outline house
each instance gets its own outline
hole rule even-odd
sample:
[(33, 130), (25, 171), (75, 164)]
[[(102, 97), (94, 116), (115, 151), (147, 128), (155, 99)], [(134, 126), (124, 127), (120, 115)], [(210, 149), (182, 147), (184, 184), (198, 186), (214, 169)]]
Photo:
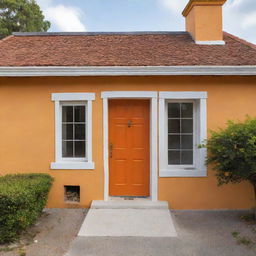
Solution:
[(218, 187), (214, 172), (205, 166), (206, 149), (197, 147), (209, 136), (209, 131), (225, 126), (227, 120), (243, 120), (247, 115), (256, 116), (256, 46), (222, 31), (222, 7), (226, 0), (190, 0), (182, 13), (186, 21), (186, 32), (140, 32), (118, 33), (16, 33), (0, 41), (0, 141), (1, 173), (32, 172), (42, 172), (51, 174), (55, 179), (49, 198), (48, 207), (70, 207), (70, 203), (66, 202), (64, 194), (75, 192), (80, 195), (80, 207), (88, 207), (92, 200), (108, 200), (113, 196), (125, 196), (148, 197), (153, 201), (160, 200), (168, 201), (172, 209), (244, 209), (252, 207), (254, 198), (252, 187), (247, 183)]

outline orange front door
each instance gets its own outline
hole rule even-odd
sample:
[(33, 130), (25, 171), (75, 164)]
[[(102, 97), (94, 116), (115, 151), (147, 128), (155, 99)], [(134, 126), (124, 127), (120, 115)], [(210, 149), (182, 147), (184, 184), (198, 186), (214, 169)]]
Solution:
[(149, 175), (150, 171), (149, 158), (150, 151), (149, 140), (149, 101), (145, 100), (127, 100), (124, 99), (120, 100), (113, 100), (109, 101), (109, 176), (110, 174), (109, 190), (111, 196), (149, 196)]

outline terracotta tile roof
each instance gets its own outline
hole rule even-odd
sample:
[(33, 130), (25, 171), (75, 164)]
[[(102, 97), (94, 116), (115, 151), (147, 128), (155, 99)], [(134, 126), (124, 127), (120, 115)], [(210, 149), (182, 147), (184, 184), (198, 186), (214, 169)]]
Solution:
[(20, 34), (11, 36), (0, 41), (0, 66), (172, 66), (215, 65), (233, 66), (242, 65), (256, 65), (256, 46), (224, 32), (224, 39), (226, 43), (224, 46), (218, 45), (196, 45), (189, 34), (185, 32), (141, 32), (136, 33), (74, 33)]

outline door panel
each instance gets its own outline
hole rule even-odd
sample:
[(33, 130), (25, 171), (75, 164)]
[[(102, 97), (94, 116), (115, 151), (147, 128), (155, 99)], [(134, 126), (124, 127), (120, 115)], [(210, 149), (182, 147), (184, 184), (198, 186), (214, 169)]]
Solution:
[(111, 196), (149, 196), (149, 172), (150, 174), (149, 156), (150, 152), (149, 147), (149, 101), (145, 100), (127, 100), (124, 99), (120, 100), (109, 100), (109, 142), (112, 147), (112, 151), (110, 147), (109, 158), (109, 176), (110, 174), (109, 190)]

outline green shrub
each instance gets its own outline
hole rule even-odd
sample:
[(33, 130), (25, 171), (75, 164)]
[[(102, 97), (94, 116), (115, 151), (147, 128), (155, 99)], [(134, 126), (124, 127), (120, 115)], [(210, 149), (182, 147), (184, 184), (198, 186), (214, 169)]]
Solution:
[(211, 138), (207, 141), (208, 156), (207, 163), (213, 165), (215, 171), (220, 185), (230, 183), (238, 183), (244, 180), (249, 180), (253, 185), (256, 181), (256, 119), (252, 119), (248, 118), (245, 122), (237, 122), (237, 123), (229, 121), (226, 129), (221, 129), (216, 132), (211, 132), (212, 134)]
[[(206, 146), (208, 150), (207, 164), (212, 164), (214, 169), (215, 170), (219, 185), (231, 183), (238, 183), (242, 181), (249, 181), (253, 185), (255, 193), (255, 199), (256, 197), (256, 119), (250, 118), (249, 117), (243, 122), (235, 122), (229, 121), (226, 129), (221, 129), (215, 132), (211, 132), (212, 134), (211, 138), (207, 142)], [(255, 216), (256, 218), (256, 211)]]
[(50, 175), (44, 174), (18, 174), (16, 175), (8, 175), (0, 177), (0, 243), (11, 242), (18, 238), (19, 234), (29, 226), (34, 223), (41, 214), (43, 209), (46, 205), (48, 194), (52, 184), (53, 179)]

